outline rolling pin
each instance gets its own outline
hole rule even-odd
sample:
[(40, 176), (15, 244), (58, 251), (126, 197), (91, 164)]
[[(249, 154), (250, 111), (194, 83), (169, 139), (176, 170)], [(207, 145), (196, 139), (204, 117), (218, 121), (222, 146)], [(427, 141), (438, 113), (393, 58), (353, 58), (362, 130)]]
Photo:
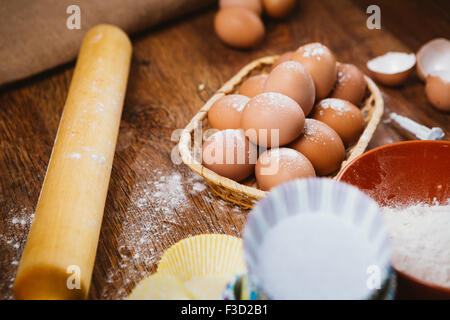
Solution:
[(97, 247), (120, 121), (130, 64), (132, 48), (129, 38), (121, 29), (110, 25), (99, 25), (89, 30), (83, 39), (50, 159), (31, 227), (18, 270), (14, 286), (15, 299), (87, 299)]

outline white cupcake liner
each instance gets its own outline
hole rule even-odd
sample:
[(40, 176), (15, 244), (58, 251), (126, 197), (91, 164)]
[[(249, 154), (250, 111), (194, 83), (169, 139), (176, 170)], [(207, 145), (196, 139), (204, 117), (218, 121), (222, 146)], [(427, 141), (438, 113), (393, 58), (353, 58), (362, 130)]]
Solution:
[[(284, 219), (290, 216), (308, 213), (315, 213), (319, 212), (335, 216), (358, 229), (366, 238), (376, 253), (374, 259), (376, 265), (380, 267), (384, 285), (391, 284), (393, 275), (390, 264), (391, 250), (387, 229), (384, 223), (382, 215), (376, 202), (356, 188), (350, 185), (330, 179), (320, 178), (311, 178), (291, 181), (272, 189), (268, 196), (259, 201), (250, 213), (243, 233), (244, 247), (244, 257), (248, 268), (249, 278), (256, 282), (257, 287), (262, 290), (261, 297), (268, 296), (264, 291), (264, 285), (256, 271), (260, 254), (271, 254), (260, 252), (264, 237), (274, 226)], [(380, 298), (379, 293), (384, 290), (373, 289), (367, 298), (375, 297)]]

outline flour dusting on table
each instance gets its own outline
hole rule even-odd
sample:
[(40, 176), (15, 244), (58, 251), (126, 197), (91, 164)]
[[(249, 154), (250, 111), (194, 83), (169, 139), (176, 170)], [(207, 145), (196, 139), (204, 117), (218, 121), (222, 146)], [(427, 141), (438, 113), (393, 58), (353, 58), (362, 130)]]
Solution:
[[(34, 217), (34, 213), (26, 207), (22, 207), (19, 211), (12, 209), (9, 211), (8, 216), (12, 216), (13, 218), (7, 221), (3, 221), (5, 224), (5, 230), (10, 229), (17, 230), (17, 232), (5, 232), (4, 234), (0, 233), (0, 248), (11, 248), (14, 256), (2, 257), (0, 261), (1, 270), (5, 270), (2, 276), (3, 281), (0, 283), (0, 287), (5, 287), (0, 291), (8, 294), (0, 295), (0, 300), (14, 299), (12, 291), (16, 273), (20, 260), (21, 255), (27, 238), (20, 238), (15, 235), (28, 234), (28, 232)], [(7, 238), (6, 234), (12, 235)]]
[[(190, 207), (189, 197), (197, 195), (207, 189), (203, 179), (192, 171), (186, 174), (176, 171), (169, 173), (159, 169), (153, 169), (149, 175), (148, 181), (139, 183), (134, 186), (135, 193), (130, 196), (130, 205), (128, 209), (130, 213), (122, 224), (122, 232), (118, 237), (117, 249), (122, 261), (117, 267), (112, 267), (107, 274), (107, 283), (118, 283), (122, 285), (112, 287), (122, 287), (119, 292), (114, 292), (114, 296), (122, 297), (126, 295), (124, 284), (131, 283), (131, 278), (140, 279), (148, 274), (150, 270), (139, 270), (134, 266), (146, 266), (150, 267), (157, 264), (163, 251), (153, 244), (160, 239), (169, 238), (180, 228), (187, 228), (178, 216)], [(101, 293), (101, 297), (111, 296), (110, 286), (105, 286)], [(139, 219), (139, 215), (155, 215), (151, 218)], [(141, 213), (136, 216), (135, 211), (139, 211)], [(205, 219), (211, 219), (205, 215)]]

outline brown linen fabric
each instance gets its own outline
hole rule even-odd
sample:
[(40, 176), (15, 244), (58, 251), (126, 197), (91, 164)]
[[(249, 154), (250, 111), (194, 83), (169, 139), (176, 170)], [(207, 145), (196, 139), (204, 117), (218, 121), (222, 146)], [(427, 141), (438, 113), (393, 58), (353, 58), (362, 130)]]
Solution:
[[(117, 25), (130, 34), (150, 27), (164, 21), (212, 4), (214, 0), (0, 0), (0, 85), (27, 77), (48, 69), (73, 60), (76, 56), (84, 34), (93, 26), (102, 23), (107, 23)], [(78, 5), (80, 9), (81, 29), (67, 29), (66, 22), (71, 15), (65, 12), (70, 5)]]

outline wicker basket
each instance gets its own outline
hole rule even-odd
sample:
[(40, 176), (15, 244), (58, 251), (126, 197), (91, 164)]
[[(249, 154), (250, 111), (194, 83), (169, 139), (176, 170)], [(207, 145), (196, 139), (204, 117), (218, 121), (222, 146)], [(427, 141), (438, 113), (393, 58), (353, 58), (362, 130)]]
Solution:
[[(250, 76), (268, 71), (278, 56), (270, 56), (255, 60), (244, 67), (215, 93), (192, 119), (182, 132), (179, 144), (179, 150), (183, 162), (195, 172), (204, 178), (211, 189), (215, 194), (226, 200), (245, 208), (251, 208), (255, 202), (265, 196), (266, 192), (258, 189), (254, 175), (247, 179), (239, 183), (219, 175), (203, 166), (200, 161), (201, 148), (195, 148), (192, 144), (194, 133), (203, 135), (204, 130), (209, 128), (207, 121), (207, 113), (211, 106), (219, 99), (225, 95), (237, 92), (240, 84)], [(361, 109), (364, 115), (366, 126), (364, 131), (356, 144), (346, 149), (346, 158), (341, 165), (340, 171), (349, 162), (364, 152), (376, 129), (382, 116), (384, 108), (384, 102), (380, 91), (373, 81), (369, 77), (365, 76), (368, 88), (368, 94)], [(334, 178), (340, 172), (336, 172), (333, 176), (329, 176)], [(201, 126), (202, 131), (194, 130)]]

